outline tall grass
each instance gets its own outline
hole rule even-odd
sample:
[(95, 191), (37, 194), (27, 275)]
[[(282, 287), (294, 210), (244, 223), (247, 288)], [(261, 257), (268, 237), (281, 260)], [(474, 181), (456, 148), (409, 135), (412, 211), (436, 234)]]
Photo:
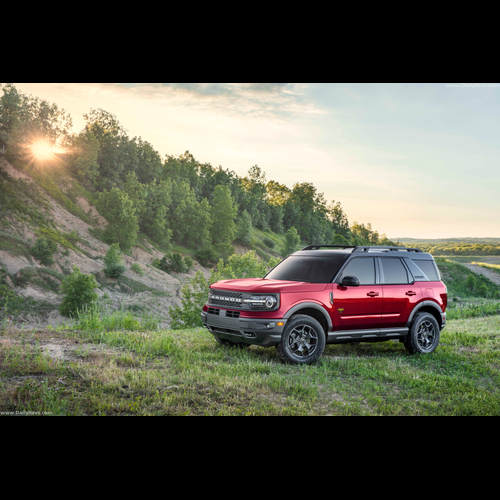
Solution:
[(458, 303), (454, 302), (448, 302), (447, 313), (447, 320), (474, 318), (492, 315), (500, 315), (500, 301), (492, 301), (477, 299), (479, 300)]
[(74, 327), (81, 330), (95, 332), (104, 332), (116, 330), (142, 331), (159, 330), (160, 318), (156, 315), (148, 311), (136, 316), (131, 310), (126, 310), (122, 307), (118, 310), (112, 311), (109, 306), (98, 303), (93, 303), (89, 306), (85, 306), (82, 310), (77, 311)]

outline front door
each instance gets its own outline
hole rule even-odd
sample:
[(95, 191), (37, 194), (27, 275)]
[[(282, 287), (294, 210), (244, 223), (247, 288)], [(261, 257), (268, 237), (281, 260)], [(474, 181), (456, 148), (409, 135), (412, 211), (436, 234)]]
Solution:
[[(381, 319), (383, 296), (383, 288), (376, 280), (375, 257), (355, 257), (348, 263), (332, 287), (333, 299), (333, 330), (357, 330), (378, 329), (381, 325)], [(354, 276), (359, 279), (360, 285), (355, 287), (345, 287), (340, 284), (344, 276)]]

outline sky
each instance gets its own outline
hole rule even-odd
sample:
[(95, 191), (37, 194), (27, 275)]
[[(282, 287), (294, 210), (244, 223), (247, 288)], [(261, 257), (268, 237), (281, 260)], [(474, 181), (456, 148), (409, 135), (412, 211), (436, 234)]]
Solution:
[(340, 202), (350, 222), (371, 223), (372, 228), (392, 239), (405, 237), (420, 238), (500, 237), (500, 84), (457, 83), (453, 84), (246, 83), (14, 83), (20, 91), (54, 103), (72, 116), (74, 132), (80, 132), (85, 124), (83, 115), (93, 109), (101, 108), (115, 115), (130, 137), (140, 137), (150, 143), (161, 155), (177, 156), (188, 150), (198, 161), (231, 170), (243, 178), (254, 164), (265, 172), (267, 180), (275, 180), (292, 188), (295, 183), (310, 182), (330, 201)]

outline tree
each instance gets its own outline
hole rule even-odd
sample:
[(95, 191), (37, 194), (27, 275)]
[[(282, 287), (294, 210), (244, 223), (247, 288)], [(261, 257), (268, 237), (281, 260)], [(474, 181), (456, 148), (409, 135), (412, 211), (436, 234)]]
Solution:
[(252, 228), (252, 220), (250, 215), (247, 210), (244, 210), (238, 218), (236, 224), (236, 241), (244, 245), (248, 246), (251, 244)]
[(214, 191), (213, 205), (211, 210), (212, 218), (212, 240), (214, 244), (228, 245), (234, 240), (236, 233), (236, 226), (234, 221), (236, 217), (238, 208), (231, 195), (230, 189), (226, 186), (217, 185)]
[(285, 234), (285, 247), (283, 248), (282, 255), (286, 257), (297, 250), (300, 243), (300, 237), (296, 229), (292, 226)]
[(30, 253), (36, 258), (44, 265), (51, 265), (54, 261), (52, 257), (53, 253), (57, 250), (57, 244), (56, 242), (42, 236), (36, 240), (35, 244), (30, 249)]
[(98, 296), (93, 290), (99, 287), (94, 275), (81, 273), (80, 269), (75, 265), (73, 268), (73, 272), (62, 281), (61, 289), (63, 296), (63, 300), (60, 306), (60, 311), (62, 315), (69, 317), (74, 316), (85, 307), (90, 305), (97, 300)]
[(109, 277), (118, 277), (125, 273), (126, 269), (124, 265), (123, 266), (123, 261), (119, 247), (117, 243), (111, 245), (106, 254), (104, 260), (106, 267), (104, 270), (105, 275)]
[(70, 168), (81, 181), (87, 184), (93, 185), (99, 173), (99, 169), (98, 158), (100, 146), (98, 140), (92, 132), (88, 130), (84, 130), (70, 141), (70, 148), (72, 152), (69, 157), (68, 161)]
[(136, 240), (139, 228), (134, 206), (127, 193), (118, 188), (114, 188), (110, 191), (104, 190), (99, 196), (96, 206), (99, 212), (109, 223), (104, 232), (103, 240), (109, 244), (118, 243), (122, 250), (127, 250), (131, 248)]

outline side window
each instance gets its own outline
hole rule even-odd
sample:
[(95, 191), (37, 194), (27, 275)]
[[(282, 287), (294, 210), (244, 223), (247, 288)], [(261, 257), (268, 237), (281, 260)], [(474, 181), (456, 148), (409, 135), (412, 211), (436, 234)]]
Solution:
[(355, 258), (349, 262), (345, 268), (337, 281), (339, 284), (344, 276), (354, 276), (358, 278), (360, 282), (360, 285), (368, 285), (375, 284), (375, 265), (374, 258)]
[(383, 276), (383, 284), (405, 284), (409, 282), (408, 274), (404, 265), (399, 258), (381, 258), (380, 261), (381, 261)]
[(439, 273), (436, 265), (434, 261), (430, 260), (414, 260), (414, 262), (428, 277), (430, 281), (439, 281), (440, 279)]
[(415, 281), (421, 282), (426, 281), (430, 281), (426, 274), (424, 272), (412, 259), (408, 258), (404, 258), (405, 262), (407, 265)]

